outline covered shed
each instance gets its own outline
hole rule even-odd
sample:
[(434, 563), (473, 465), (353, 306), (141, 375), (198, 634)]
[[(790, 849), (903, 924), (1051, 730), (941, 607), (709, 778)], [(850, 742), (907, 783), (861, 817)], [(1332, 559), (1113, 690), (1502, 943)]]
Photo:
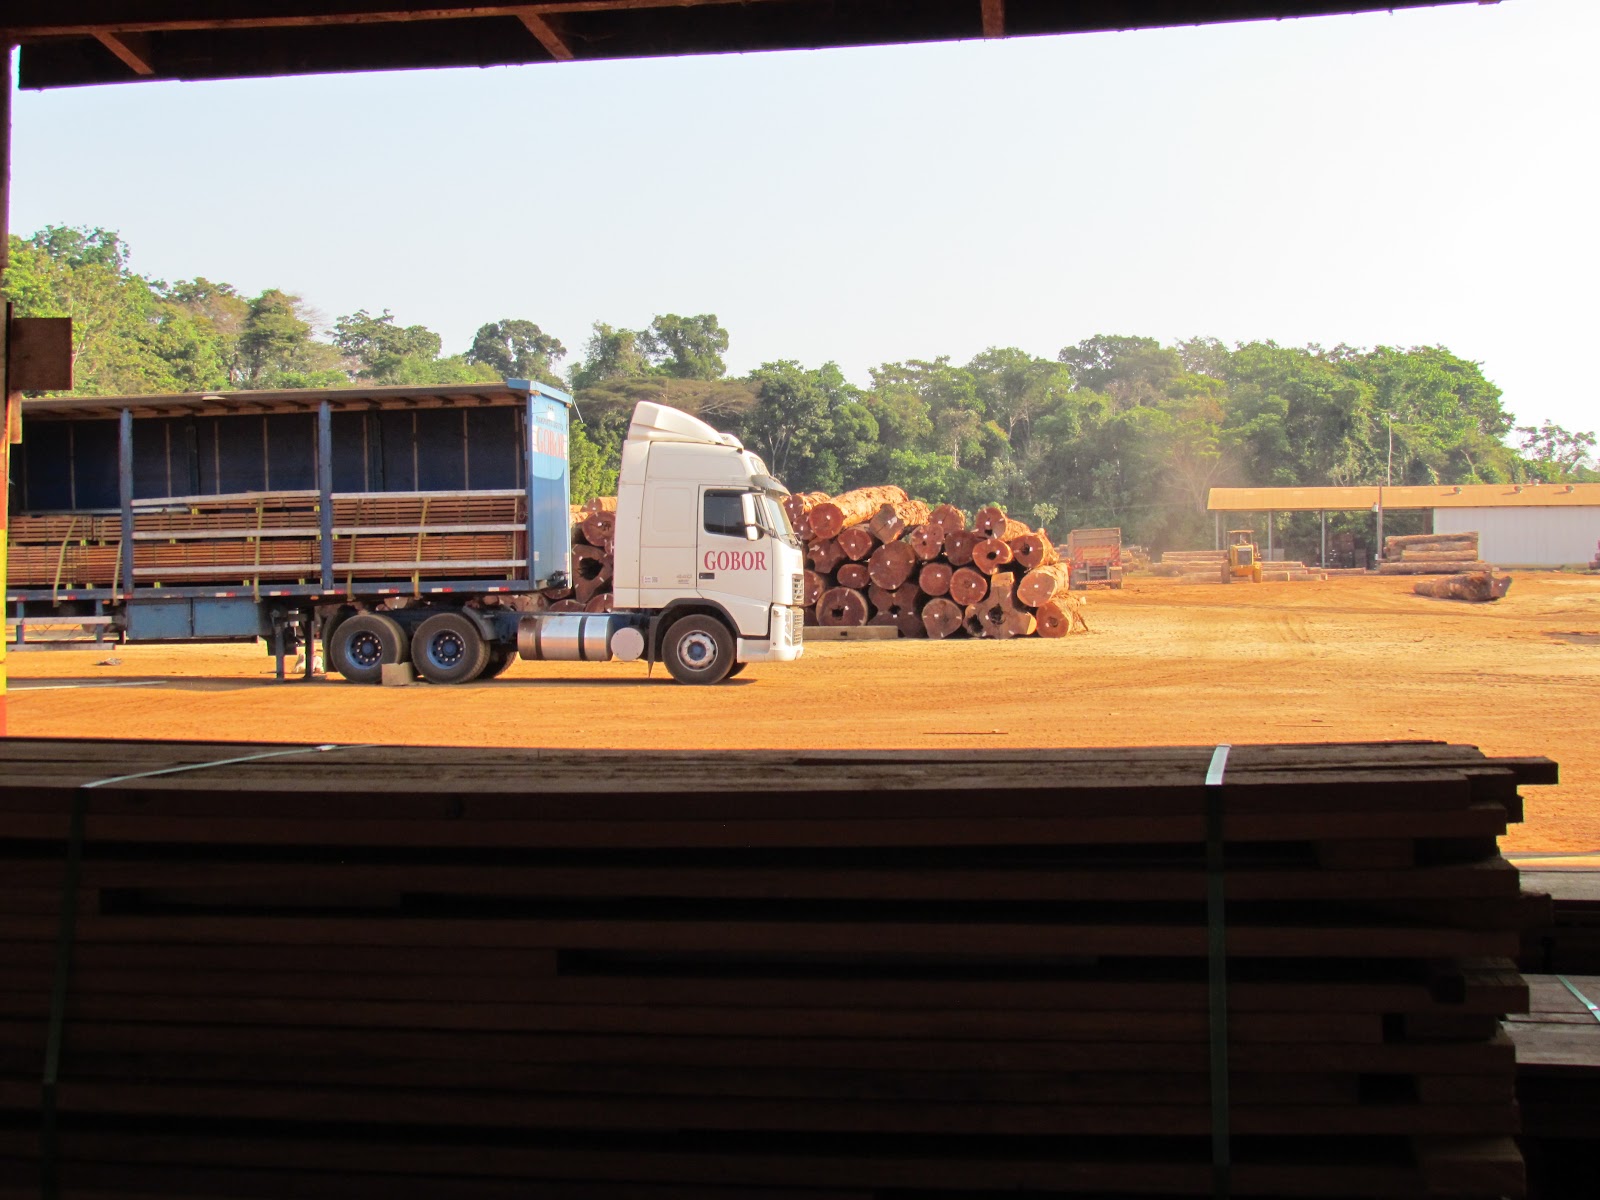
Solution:
[[(1547, 484), (1532, 483), (1401, 486), (1367, 485), (1328, 487), (1213, 488), (1209, 493), (1208, 510), (1216, 514), (1217, 547), (1221, 548), (1226, 514), (1317, 512), (1322, 516), (1322, 564), (1327, 563), (1327, 512), (1368, 511), (1373, 514), (1377, 546), (1382, 546), (1385, 512), (1403, 510), (1430, 510), (1433, 533), (1478, 532), (1481, 558), (1501, 565), (1558, 566), (1591, 562), (1600, 556), (1600, 483)], [(1272, 556), (1270, 519), (1267, 558)]]

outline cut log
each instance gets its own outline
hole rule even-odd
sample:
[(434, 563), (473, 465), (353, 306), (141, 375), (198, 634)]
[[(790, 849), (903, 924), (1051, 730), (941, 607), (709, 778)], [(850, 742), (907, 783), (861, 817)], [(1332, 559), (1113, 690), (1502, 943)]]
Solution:
[(1056, 563), (1031, 570), (1023, 577), (1016, 590), (1017, 599), (1027, 606), (1038, 608), (1060, 594), (1064, 594), (1070, 589), (1070, 565), (1063, 563)]
[(1458, 546), (1443, 548), (1431, 548), (1409, 547), (1387, 556), (1388, 561), (1406, 561), (1477, 560), (1478, 550), (1476, 544)]
[(806, 560), (811, 569), (823, 575), (831, 575), (846, 558), (845, 554), (833, 539), (819, 539), (807, 545)]
[(1013, 552), (1009, 543), (997, 537), (989, 537), (980, 542), (973, 548), (972, 561), (974, 567), (986, 574), (992, 575), (1013, 561)]
[(1080, 598), (1064, 593), (1040, 605), (1036, 612), (1037, 632), (1041, 637), (1056, 638), (1067, 636), (1076, 629), (1086, 631), (1088, 627), (1082, 614), (1083, 602)]
[(584, 603), (574, 598), (568, 598), (553, 602), (546, 611), (551, 613), (574, 612), (581, 612), (586, 611)]
[(929, 518), (929, 509), (926, 503), (915, 499), (883, 504), (867, 523), (875, 537), (881, 542), (887, 543), (899, 540), (909, 527), (925, 524)]
[(938, 528), (943, 536), (947, 538), (949, 534), (965, 530), (967, 526), (967, 517), (964, 511), (946, 503), (937, 506), (931, 510), (927, 523)]
[(1060, 562), (1060, 557), (1058, 551), (1044, 530), (1026, 531), (1019, 536), (1007, 540), (1013, 551), (1014, 560), (1026, 569), (1030, 570)]
[(974, 530), (982, 533), (985, 538), (999, 536), (1005, 530), (1008, 519), (1003, 509), (997, 505), (990, 505), (979, 509), (974, 516), (972, 526)]
[(809, 513), (829, 498), (825, 492), (809, 492), (789, 495), (785, 497), (782, 503), (791, 525), (796, 534), (803, 542), (811, 539)]
[(923, 565), (917, 577), (918, 586), (923, 593), (932, 597), (948, 596), (951, 579), (954, 569), (946, 562), (928, 562)]
[(852, 561), (865, 561), (872, 553), (878, 542), (868, 527), (864, 525), (858, 525), (846, 529), (840, 533), (835, 541), (846, 558)]
[(1409, 562), (1381, 562), (1377, 568), (1379, 575), (1418, 575), (1423, 574), (1448, 575), (1477, 572), (1491, 570), (1491, 564), (1479, 561), (1467, 561)]
[(891, 591), (900, 588), (910, 580), (917, 566), (917, 558), (911, 546), (903, 541), (893, 541), (881, 545), (872, 553), (868, 563), (868, 572), (873, 585)]
[(1475, 544), (1479, 536), (1476, 530), (1462, 533), (1445, 533), (1406, 535), (1391, 535), (1384, 539), (1385, 551), (1398, 547), (1419, 546), (1437, 542), (1470, 541)]
[(918, 605), (920, 597), (915, 585), (908, 585), (895, 591), (885, 591), (875, 588), (868, 596), (877, 611), (868, 623), (875, 625), (893, 625), (898, 628), (902, 637), (917, 637), (925, 635)]
[(816, 571), (808, 569), (805, 573), (805, 581), (804, 602), (808, 607), (814, 606), (826, 589), (827, 585), (825, 578)]
[(858, 562), (845, 562), (840, 564), (835, 573), (835, 580), (838, 586), (860, 590), (865, 590), (872, 582), (867, 564)]
[(989, 592), (990, 581), (988, 576), (971, 566), (957, 568), (951, 576), (948, 593), (953, 602), (965, 607), (976, 605), (986, 598)]
[(819, 601), (816, 610), (819, 625), (826, 627), (865, 626), (869, 616), (868, 598), (860, 591), (843, 587), (836, 587), (827, 591)]
[(617, 509), (617, 496), (596, 496), (581, 507), (585, 515), (601, 513), (615, 513)]
[(969, 621), (975, 616), (985, 637), (1003, 639), (1031, 635), (1036, 631), (1037, 625), (1034, 614), (1016, 604), (1013, 595), (1015, 577), (1007, 573), (1001, 573), (992, 578), (989, 596), (968, 610)]
[(898, 486), (890, 485), (855, 489), (816, 506), (810, 513), (811, 528), (814, 538), (836, 538), (844, 529), (864, 523), (872, 517), (883, 504), (906, 500), (907, 494)]
[(945, 639), (958, 631), (963, 627), (964, 613), (963, 608), (946, 597), (936, 597), (928, 601), (922, 608), (921, 619), (925, 634), (932, 639)]
[(612, 541), (615, 535), (616, 514), (614, 509), (610, 511), (595, 512), (585, 517), (581, 524), (585, 541), (593, 545), (599, 545)]
[(611, 611), (613, 596), (610, 590), (598, 593), (591, 597), (585, 606), (585, 611), (593, 613), (606, 612)]
[(943, 553), (945, 533), (943, 528), (930, 522), (909, 530), (904, 540), (911, 545), (919, 561), (928, 562), (937, 558)]
[(1475, 602), (1495, 601), (1503, 597), (1511, 585), (1512, 577), (1508, 575), (1496, 576), (1492, 569), (1485, 571), (1476, 571), (1438, 579), (1419, 581), (1414, 586), (1414, 591), (1419, 595)]
[(970, 565), (973, 560), (973, 548), (985, 538), (975, 530), (959, 530), (946, 534), (944, 544), (945, 557), (952, 566), (959, 567)]

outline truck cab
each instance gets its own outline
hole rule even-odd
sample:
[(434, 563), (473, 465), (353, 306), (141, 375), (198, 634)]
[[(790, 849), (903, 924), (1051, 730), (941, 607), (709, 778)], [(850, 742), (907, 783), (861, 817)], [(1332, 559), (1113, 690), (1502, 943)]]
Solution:
[(676, 409), (644, 401), (636, 407), (622, 452), (615, 530), (614, 609), (652, 613), (650, 653), (665, 662), (676, 678), (689, 682), (716, 682), (750, 662), (791, 661), (803, 652), (804, 552), (779, 501), (786, 492), (759, 457), (744, 448), (738, 439)]

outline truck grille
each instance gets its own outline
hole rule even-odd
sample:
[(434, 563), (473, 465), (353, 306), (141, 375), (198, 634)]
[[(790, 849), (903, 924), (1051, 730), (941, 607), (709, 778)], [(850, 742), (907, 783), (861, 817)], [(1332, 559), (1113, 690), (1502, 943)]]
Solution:
[(788, 608), (790, 628), (790, 642), (794, 645), (803, 645), (804, 611), (799, 607)]
[(805, 581), (803, 573), (797, 573), (792, 576), (792, 595), (791, 604), (800, 605), (804, 603)]

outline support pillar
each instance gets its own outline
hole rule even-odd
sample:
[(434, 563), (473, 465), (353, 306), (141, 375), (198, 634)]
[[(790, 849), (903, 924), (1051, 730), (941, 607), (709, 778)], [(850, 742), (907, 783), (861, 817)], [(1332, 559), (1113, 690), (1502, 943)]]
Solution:
[(1275, 517), (1275, 513), (1269, 511), (1267, 514), (1267, 524), (1266, 531), (1267, 535), (1266, 560), (1269, 562), (1273, 560), (1274, 531)]
[[(4, 613), (7, 582), (6, 546), (9, 515), (10, 448), (14, 437), (20, 442), (21, 430), (20, 410), (21, 396), (12, 394), (7, 381), (9, 330), (0, 328), (0, 614)], [(11, 139), (11, 106), (13, 70), (13, 45), (8, 41), (0, 40), (0, 277), (9, 263), (9, 202)], [(0, 738), (7, 735), (7, 671), (3, 627), (0, 627)], [(8, 310), (0, 303), (0, 315)]]
[(1223, 547), (1222, 514), (1219, 510), (1215, 515), (1214, 550), (1221, 551)]
[(1381, 486), (1378, 490), (1378, 500), (1375, 506), (1376, 522), (1376, 542), (1374, 552), (1374, 562), (1382, 561), (1384, 545), (1384, 523), (1383, 492)]
[(1327, 569), (1327, 510), (1321, 510), (1320, 514), (1321, 536), (1321, 547), (1319, 564), (1323, 569)]

